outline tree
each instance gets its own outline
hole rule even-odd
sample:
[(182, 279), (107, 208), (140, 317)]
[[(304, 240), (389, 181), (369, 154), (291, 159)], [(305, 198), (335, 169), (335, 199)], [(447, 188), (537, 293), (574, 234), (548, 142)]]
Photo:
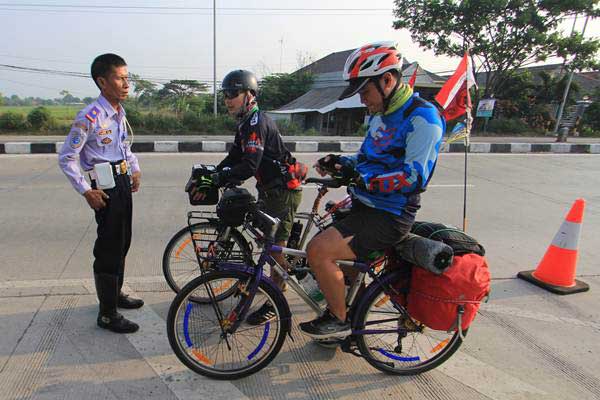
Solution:
[(80, 99), (71, 95), (69, 91), (67, 90), (62, 90), (58, 93), (63, 97), (61, 101), (62, 101), (62, 103), (66, 105), (67, 104), (80, 103), (81, 101)]
[(145, 106), (149, 106), (153, 101), (157, 93), (157, 84), (147, 80), (141, 79), (138, 74), (131, 74), (131, 80), (133, 84), (135, 97), (139, 104)]
[(186, 110), (189, 99), (200, 95), (208, 89), (209, 86), (196, 80), (172, 80), (164, 85), (157, 93), (157, 97), (162, 101), (165, 101), (173, 107), (176, 113)]
[[(568, 82), (568, 76), (564, 75), (560, 76), (556, 75), (552, 75), (543, 71), (537, 74), (540, 81), (536, 87), (535, 95), (538, 102), (549, 104), (558, 104), (558, 101), (561, 100)], [(574, 104), (576, 96), (580, 91), (580, 87), (576, 82), (572, 82), (570, 88), (567, 99), (567, 104)]]
[(590, 99), (592, 103), (585, 111), (582, 118), (582, 124), (589, 127), (591, 129), (596, 132), (600, 132), (600, 87), (596, 87), (591, 94)]
[[(560, 76), (550, 74), (544, 71), (538, 73), (535, 80), (533, 75), (530, 71), (514, 72), (508, 76), (503, 85), (499, 87), (495, 97), (498, 99), (495, 112), (495, 117), (508, 118), (518, 118), (527, 122), (530, 127), (535, 128), (551, 129), (555, 121), (557, 106), (556, 99), (562, 96), (568, 77), (564, 75)], [(576, 96), (580, 89), (579, 85), (573, 81), (566, 104), (574, 104)]]
[(489, 0), (485, 1), (471, 0), (458, 1), (448, 0), (395, 0), (394, 14), (398, 18), (393, 25), (395, 29), (408, 29), (411, 33), (412, 39), (421, 46), (433, 50), (438, 54), (454, 56), (462, 56), (466, 48), (471, 48), (471, 56), (478, 61), (480, 66), (478, 70), (487, 72), (486, 76), (484, 98), (496, 94), (515, 69), (534, 63), (544, 61), (551, 56), (570, 56), (569, 66), (574, 69), (590, 68), (598, 65), (597, 53), (600, 48), (600, 41), (596, 39), (584, 39), (579, 33), (571, 36), (558, 30), (559, 24), (575, 14), (582, 16), (600, 16), (600, 11), (596, 6), (600, 0)]
[(21, 100), (18, 95), (14, 94), (13, 93), (7, 103), (7, 105), (14, 106), (19, 106), (23, 105)]
[(259, 85), (259, 103), (261, 107), (267, 110), (271, 110), (276, 109), (288, 103), (306, 93), (310, 88), (313, 82), (313, 76), (309, 73), (279, 73), (266, 76), (261, 81)]

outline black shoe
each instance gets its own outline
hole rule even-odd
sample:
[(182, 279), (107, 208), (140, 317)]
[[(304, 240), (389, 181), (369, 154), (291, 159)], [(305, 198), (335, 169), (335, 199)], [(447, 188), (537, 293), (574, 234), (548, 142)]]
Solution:
[(246, 317), (246, 322), (251, 325), (260, 325), (276, 317), (275, 309), (272, 304), (267, 300), (259, 309), (253, 312)]
[(97, 321), (99, 327), (118, 333), (133, 333), (140, 329), (138, 325), (128, 320), (117, 312), (117, 305), (120, 291), (119, 287), (118, 276), (110, 274), (96, 273), (94, 275), (99, 304), (99, 311)]
[(126, 294), (122, 292), (119, 293), (117, 305), (119, 308), (128, 309), (135, 309), (140, 308), (144, 305), (144, 301), (141, 299), (133, 298)]
[(105, 314), (99, 314), (97, 319), (97, 323), (99, 327), (118, 333), (133, 333), (138, 331), (139, 327), (137, 324), (125, 318), (119, 313), (115, 313), (111, 315)]
[(326, 310), (323, 315), (311, 321), (299, 324), (300, 330), (308, 336), (314, 339), (331, 339), (335, 338), (342, 339), (348, 336), (352, 333), (350, 324), (348, 322), (342, 321)]

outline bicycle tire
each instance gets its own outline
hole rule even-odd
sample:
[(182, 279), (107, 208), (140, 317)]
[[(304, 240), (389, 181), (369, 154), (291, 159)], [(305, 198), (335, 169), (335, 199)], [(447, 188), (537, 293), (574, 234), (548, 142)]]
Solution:
[[(163, 253), (162, 262), (163, 274), (169, 287), (177, 294), (185, 284), (197, 277), (202, 273), (201, 267), (198, 263), (190, 235), (189, 227), (185, 227), (177, 231), (169, 241)], [(222, 257), (227, 259), (222, 261), (238, 261), (246, 264), (253, 265), (252, 252), (250, 245), (239, 231), (232, 229), (230, 237), (234, 246), (228, 254)], [(215, 240), (220, 226), (215, 222), (209, 221), (192, 224), (192, 232), (205, 235), (209, 235), (209, 240)], [(178, 265), (177, 270), (173, 265)], [(235, 257), (231, 257), (232, 253)]]
[[(401, 346), (398, 346), (399, 333), (388, 333), (357, 335), (356, 339), (359, 350), (363, 356), (372, 366), (381, 371), (392, 374), (401, 375), (416, 375), (435, 368), (451, 357), (458, 349), (463, 342), (458, 332), (435, 331), (405, 317), (409, 314), (401, 313), (389, 289), (390, 285), (398, 279), (401, 271), (397, 271), (386, 274), (380, 278), (381, 286), (376, 282), (371, 283), (356, 308), (356, 312), (353, 317), (353, 331), (362, 330), (367, 326), (369, 330), (386, 329), (397, 329), (401, 323), (408, 331), (405, 337), (401, 339)], [(463, 337), (467, 334), (467, 330), (463, 330)]]
[[(196, 278), (185, 286), (177, 295), (170, 306), (167, 319), (167, 331), (170, 344), (178, 359), (194, 372), (214, 379), (227, 380), (238, 379), (255, 373), (268, 365), (279, 352), (290, 329), (291, 316), (285, 297), (274, 287), (265, 281), (261, 281), (255, 297), (247, 315), (262, 305), (264, 301), (271, 301), (275, 310), (276, 317), (260, 325), (255, 326), (242, 323), (235, 333), (227, 336), (232, 346), (230, 351), (222, 336), (220, 325), (227, 322), (227, 317), (220, 321), (217, 317), (212, 304), (199, 304), (189, 298), (208, 295), (205, 283), (217, 289), (222, 281), (236, 280), (235, 286), (244, 285), (253, 278), (252, 274), (239, 271), (213, 271)], [(224, 316), (228, 316), (243, 296), (243, 290), (216, 302)], [(201, 295), (196, 291), (207, 292)]]

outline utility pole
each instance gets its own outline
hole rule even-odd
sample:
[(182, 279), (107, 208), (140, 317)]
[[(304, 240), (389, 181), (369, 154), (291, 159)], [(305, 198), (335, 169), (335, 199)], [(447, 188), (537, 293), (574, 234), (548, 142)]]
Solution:
[(280, 65), (279, 72), (282, 73), (282, 64), (283, 46), (283, 35), (279, 41), (280, 43)]
[(217, 97), (217, 90), (216, 67), (216, 0), (213, 0), (213, 84), (214, 102), (213, 107), (214, 111), (214, 115), (216, 118), (218, 114), (217, 109), (218, 104)]
[[(572, 81), (574, 73), (574, 68), (570, 72), (566, 87), (564, 91), (562, 101), (559, 110), (555, 127), (554, 128), (555, 135), (558, 131), (564, 109), (570, 88)], [(589, 14), (585, 20), (583, 28), (581, 34), (584, 35), (587, 25), (589, 18)], [(575, 25), (573, 25), (574, 30)], [(575, 56), (576, 58), (576, 53)]]

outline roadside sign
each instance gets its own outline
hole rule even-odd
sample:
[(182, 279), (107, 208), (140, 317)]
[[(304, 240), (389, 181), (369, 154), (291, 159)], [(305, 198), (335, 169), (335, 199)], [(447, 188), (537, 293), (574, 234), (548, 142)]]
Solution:
[(492, 118), (495, 103), (496, 99), (481, 99), (478, 104), (476, 112), (476, 117)]

